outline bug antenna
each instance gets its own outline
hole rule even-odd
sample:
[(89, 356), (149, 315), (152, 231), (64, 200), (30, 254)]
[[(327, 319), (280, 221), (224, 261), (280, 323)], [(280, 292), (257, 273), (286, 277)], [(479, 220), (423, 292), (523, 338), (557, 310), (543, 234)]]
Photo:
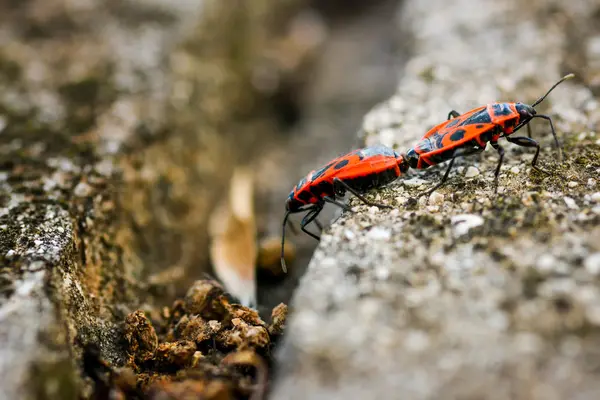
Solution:
[(531, 106), (533, 108), (540, 103), (549, 95), (551, 91), (557, 87), (560, 84), (566, 80), (574, 78), (576, 76), (572, 73), (567, 75), (562, 78), (549, 89), (544, 95), (534, 102)]
[(281, 255), (280, 259), (282, 270), (286, 273), (287, 273), (287, 269), (284, 258), (284, 254), (285, 234), (287, 221), (291, 211), (287, 210), (283, 220), (282, 229), (281, 253)]

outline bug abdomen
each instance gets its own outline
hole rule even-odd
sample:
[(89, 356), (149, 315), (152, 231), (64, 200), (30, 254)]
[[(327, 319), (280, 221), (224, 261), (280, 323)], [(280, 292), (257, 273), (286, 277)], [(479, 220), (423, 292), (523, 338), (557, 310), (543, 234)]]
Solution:
[(351, 178), (343, 178), (343, 181), (352, 188), (360, 192), (365, 192), (371, 189), (384, 186), (392, 182), (397, 179), (399, 175), (396, 167), (392, 167), (387, 169)]

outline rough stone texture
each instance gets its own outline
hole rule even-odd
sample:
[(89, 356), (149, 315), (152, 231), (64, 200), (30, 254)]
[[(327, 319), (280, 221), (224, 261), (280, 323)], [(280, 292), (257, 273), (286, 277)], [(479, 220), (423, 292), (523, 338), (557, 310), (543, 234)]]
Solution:
[[(459, 0), (405, 0), (399, 15), (400, 33), (413, 40), (413, 54), (402, 75), (396, 95), (373, 110), (364, 120), (365, 143), (381, 143), (404, 150), (453, 109), (464, 111), (495, 100), (533, 101), (561, 76), (572, 71), (580, 77), (559, 87), (538, 109), (552, 116), (565, 148), (566, 160), (559, 162), (546, 124), (534, 122), (534, 137), (542, 142), (541, 167), (554, 172), (549, 178), (530, 170), (533, 153), (503, 142), (507, 151), (497, 196), (493, 191), (493, 172), (498, 156), (492, 151), (460, 161), (448, 184), (431, 197), (410, 201), (440, 179), (445, 166), (414, 173), (369, 197), (396, 206), (393, 211), (368, 208), (351, 199), (358, 212), (342, 215), (325, 234), (293, 300), (285, 339), (279, 354), (280, 370), (271, 396), (275, 399), (386, 399), (391, 398), (588, 399), (600, 397), (598, 369), (600, 337), (599, 238), (600, 107), (590, 88), (597, 90), (598, 40), (598, 2)], [(480, 173), (462, 176), (472, 164)]]
[(0, 398), (72, 398), (81, 391), (75, 367), (83, 344), (96, 343), (105, 359), (117, 366), (125, 361), (121, 328), (115, 321), (123, 321), (130, 306), (145, 300), (137, 294), (149, 294), (140, 280), (149, 272), (177, 266), (198, 276), (207, 262), (205, 224), (208, 213), (235, 164), (248, 161), (244, 156), (249, 147), (274, 133), (272, 96), (277, 95), (277, 86), (267, 93), (252, 85), (256, 68), (268, 62), (277, 77), (279, 65), (265, 54), (285, 32), (285, 24), (301, 1), (262, 1), (225, 3), (218, 1), (61, 1), (33, 0), (0, 4)]

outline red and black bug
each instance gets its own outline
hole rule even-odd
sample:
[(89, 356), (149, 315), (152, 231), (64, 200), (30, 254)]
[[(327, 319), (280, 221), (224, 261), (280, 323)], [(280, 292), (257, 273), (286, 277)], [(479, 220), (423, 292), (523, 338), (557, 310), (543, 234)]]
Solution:
[(346, 210), (351, 210), (348, 206), (338, 201), (337, 198), (345, 196), (346, 192), (350, 192), (367, 205), (388, 208), (392, 207), (370, 202), (361, 194), (371, 189), (381, 187), (395, 180), (409, 169), (406, 157), (384, 146), (374, 146), (356, 150), (335, 159), (320, 169), (311, 172), (298, 183), (290, 193), (286, 202), (286, 211), (282, 226), (282, 238), (281, 259), (282, 269), (286, 271), (284, 258), (285, 228), (290, 214), (306, 212), (301, 222), (301, 230), (319, 241), (319, 237), (306, 229), (307, 225), (314, 221), (321, 230), (321, 225), (316, 219), (326, 203), (334, 204)]
[[(497, 143), (500, 138), (505, 138), (510, 142), (523, 147), (536, 147), (536, 152), (531, 164), (535, 170), (550, 174), (536, 166), (540, 150), (540, 144), (531, 137), (531, 129), (529, 123), (533, 118), (540, 118), (548, 121), (559, 153), (559, 159), (562, 159), (562, 151), (552, 121), (549, 116), (536, 113), (535, 107), (545, 99), (556, 86), (568, 79), (573, 78), (574, 74), (568, 74), (556, 83), (541, 97), (531, 105), (520, 103), (494, 103), (471, 110), (461, 115), (453, 109), (448, 115), (448, 120), (430, 129), (419, 142), (406, 153), (407, 160), (411, 168), (424, 169), (442, 162), (450, 160), (448, 167), (441, 181), (426, 193), (430, 194), (445, 183), (456, 158), (482, 152), (489, 142), (499, 155), (499, 160), (495, 173), (495, 184), (497, 189), (498, 177), (504, 156), (504, 148)], [(524, 126), (528, 128), (528, 136), (510, 136)]]

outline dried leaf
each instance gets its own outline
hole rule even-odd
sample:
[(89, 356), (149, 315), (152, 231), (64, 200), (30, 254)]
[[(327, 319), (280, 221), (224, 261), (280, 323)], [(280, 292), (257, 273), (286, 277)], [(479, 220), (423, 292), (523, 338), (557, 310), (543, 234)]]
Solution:
[(243, 168), (237, 168), (234, 172), (230, 185), (228, 197), (221, 202), (211, 217), (209, 228), (211, 239), (210, 253), (215, 273), (224, 284), (228, 292), (239, 299), (244, 306), (253, 306), (256, 302), (255, 264), (257, 255), (257, 244), (253, 197), (253, 180), (250, 170)]

